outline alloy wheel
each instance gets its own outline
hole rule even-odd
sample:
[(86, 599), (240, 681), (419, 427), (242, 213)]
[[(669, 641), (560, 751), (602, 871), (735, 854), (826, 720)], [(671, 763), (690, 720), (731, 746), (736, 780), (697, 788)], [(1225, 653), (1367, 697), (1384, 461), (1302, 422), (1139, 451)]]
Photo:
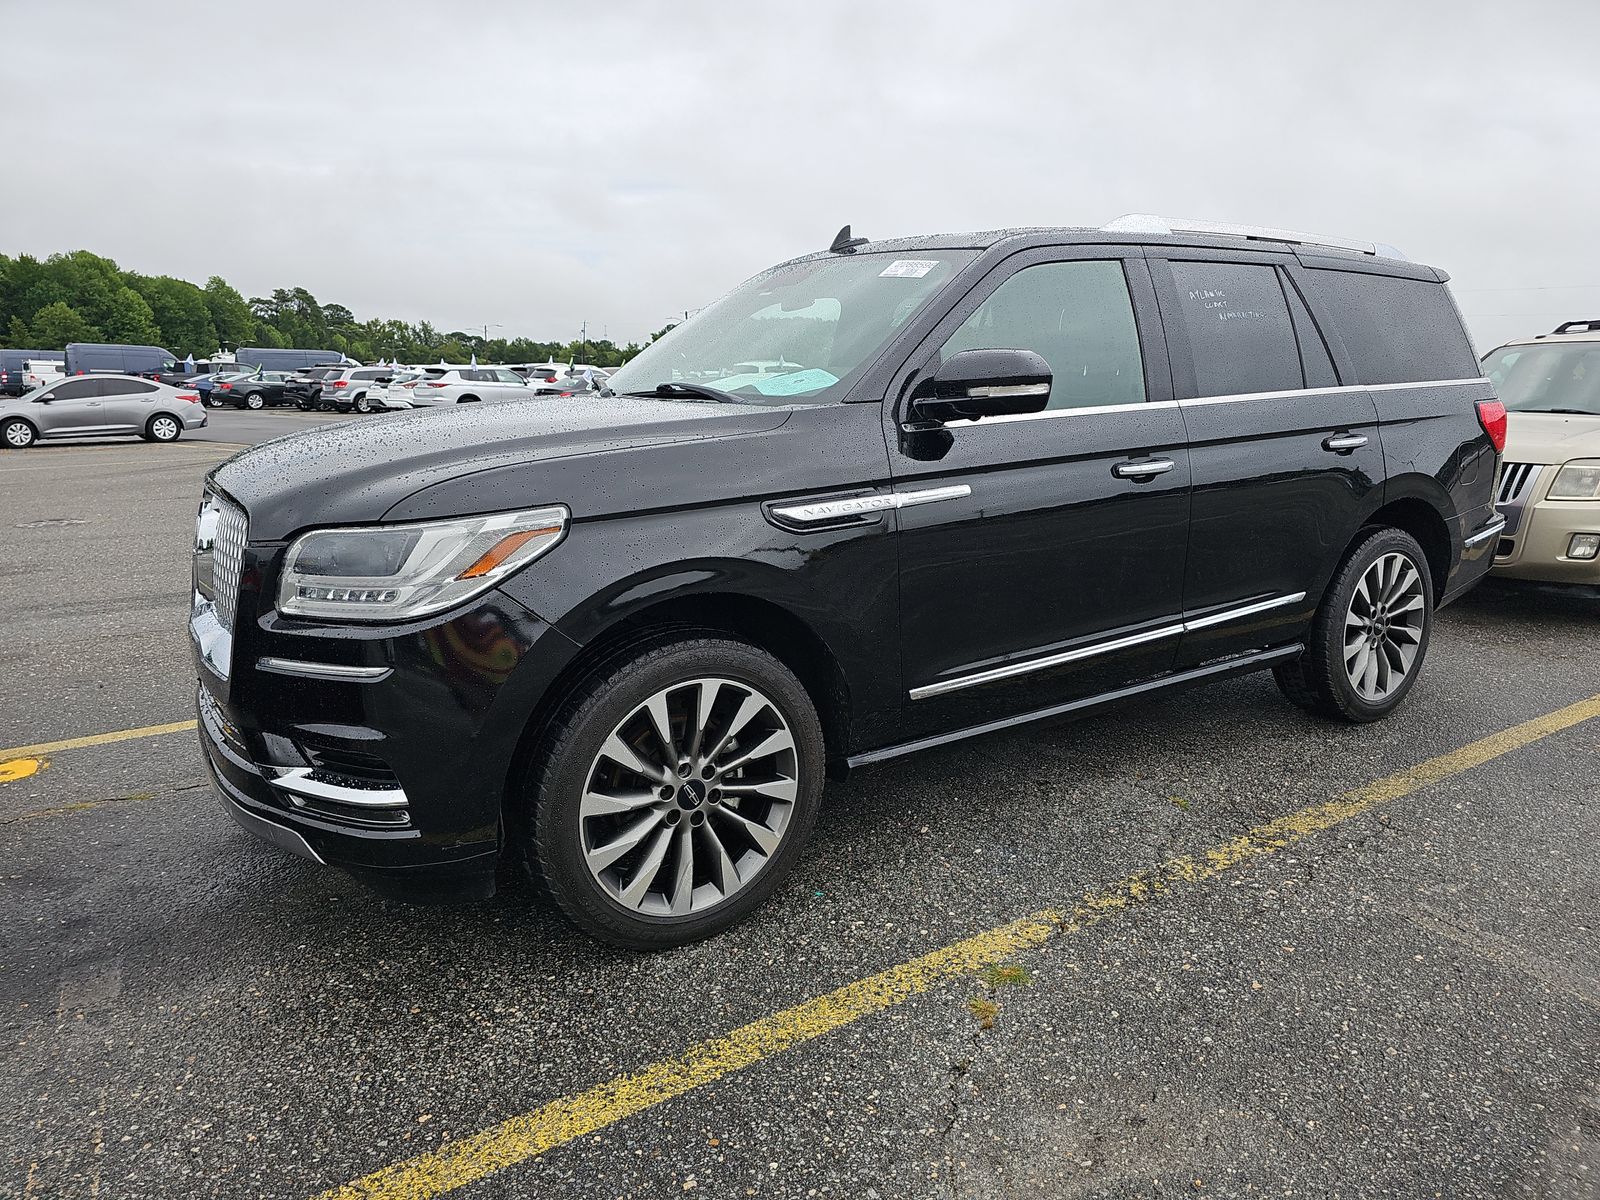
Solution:
[(33, 429), (24, 422), (19, 420), (8, 424), (5, 428), (5, 440), (11, 447), (20, 449), (29, 447), (34, 439)]
[(1354, 591), (1345, 619), (1344, 661), (1347, 677), (1359, 697), (1370, 704), (1380, 702), (1398, 690), (1409, 676), (1416, 661), (1424, 631), (1426, 595), (1421, 575), (1409, 557), (1400, 553), (1386, 553), (1367, 567)]
[(800, 786), (795, 739), (788, 723), (772, 700), (751, 685), (724, 678), (697, 678), (658, 690), (615, 726), (592, 761), (579, 802), (579, 847), (591, 876), (614, 901), (641, 915), (673, 916), (705, 912), (744, 889), (773, 859), (788, 829)]

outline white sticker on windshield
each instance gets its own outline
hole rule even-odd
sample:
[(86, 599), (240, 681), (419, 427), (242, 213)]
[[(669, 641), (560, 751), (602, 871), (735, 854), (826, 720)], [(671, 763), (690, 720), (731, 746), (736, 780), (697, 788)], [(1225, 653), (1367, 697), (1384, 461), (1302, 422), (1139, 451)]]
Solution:
[(896, 260), (880, 272), (880, 277), (904, 277), (919, 278), (925, 276), (935, 267), (941, 264), (936, 260)]

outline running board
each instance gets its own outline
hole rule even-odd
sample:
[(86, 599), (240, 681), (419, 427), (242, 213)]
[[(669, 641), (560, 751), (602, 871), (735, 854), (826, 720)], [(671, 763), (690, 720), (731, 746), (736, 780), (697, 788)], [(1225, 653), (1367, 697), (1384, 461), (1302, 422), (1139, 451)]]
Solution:
[(889, 760), (927, 749), (1041, 720), (1067, 715), (1167, 688), (1250, 672), (1281, 661), (1298, 657), (1304, 650), (1303, 644), (1295, 643), (1270, 649), (1255, 651), (1096, 695), (1030, 712), (851, 756), (846, 762), (851, 769)]

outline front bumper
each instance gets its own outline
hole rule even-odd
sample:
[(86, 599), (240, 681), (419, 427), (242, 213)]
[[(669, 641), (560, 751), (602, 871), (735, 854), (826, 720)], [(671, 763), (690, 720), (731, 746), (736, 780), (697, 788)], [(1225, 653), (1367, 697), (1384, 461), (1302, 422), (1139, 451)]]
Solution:
[[(218, 794), (233, 818), (251, 832), (294, 854), (348, 870), (383, 892), (414, 900), (472, 899), (492, 895), (503, 834), (502, 810), (517, 755), (536, 704), (576, 647), (514, 601), (493, 591), (446, 619), (400, 627), (358, 628), (290, 621), (269, 610), (248, 621), (262, 601), (247, 585), (242, 589), (224, 677), (197, 654), (199, 740)], [(266, 572), (251, 546), (243, 575), (259, 582)]]
[(1568, 557), (1567, 551), (1572, 535), (1578, 533), (1600, 533), (1600, 502), (1540, 499), (1528, 505), (1522, 512), (1514, 533), (1499, 538), (1493, 565), (1493, 574), (1502, 578), (1576, 584), (1600, 584), (1600, 560), (1581, 560)]

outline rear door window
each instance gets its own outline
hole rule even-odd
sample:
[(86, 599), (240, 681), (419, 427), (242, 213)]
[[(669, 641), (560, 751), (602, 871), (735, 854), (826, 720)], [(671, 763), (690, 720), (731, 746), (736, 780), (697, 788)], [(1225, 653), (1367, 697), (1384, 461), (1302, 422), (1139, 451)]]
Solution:
[(1302, 389), (1305, 385), (1298, 343), (1277, 269), (1269, 264), (1173, 261), (1170, 265), (1177, 291), (1180, 318), (1190, 344), (1199, 398)]
[(114, 378), (96, 380), (97, 395), (107, 397), (153, 393), (158, 390), (156, 384), (143, 380)]
[(1362, 384), (1386, 384), (1478, 378), (1480, 372), (1472, 347), (1449, 295), (1441, 282), (1327, 269), (1309, 269), (1304, 276), (1330, 314)]
[(1120, 260), (1084, 260), (1028, 266), (1002, 282), (941, 347), (942, 359), (970, 349), (1022, 349), (1034, 351), (1049, 363), (1053, 376), (1048, 409), (1089, 407), (1143, 402), (1146, 398), (1143, 363), (1131, 299)]

